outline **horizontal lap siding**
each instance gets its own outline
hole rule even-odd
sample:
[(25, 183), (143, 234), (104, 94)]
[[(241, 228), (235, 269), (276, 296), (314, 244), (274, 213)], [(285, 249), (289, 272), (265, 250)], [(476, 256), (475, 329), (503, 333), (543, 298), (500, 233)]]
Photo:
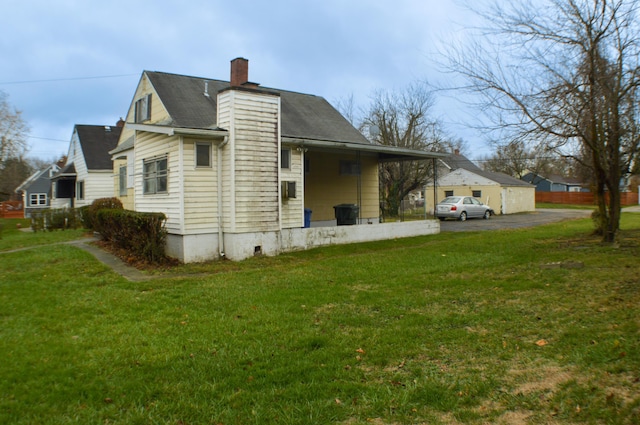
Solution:
[(361, 183), (360, 200), (358, 196), (358, 177), (351, 175), (340, 175), (340, 160), (357, 161), (356, 155), (324, 153), (320, 152), (309, 152), (305, 155), (309, 161), (309, 172), (305, 174), (305, 207), (312, 209), (312, 220), (335, 220), (335, 212), (333, 207), (338, 204), (357, 204), (361, 202), (359, 215), (363, 218), (379, 218), (379, 196), (377, 159), (375, 157), (362, 155), (360, 159), (361, 165)]
[[(138, 132), (136, 138), (135, 186), (136, 195), (136, 210), (142, 212), (163, 212), (167, 217), (166, 229), (171, 233), (181, 233), (180, 218), (180, 193), (182, 189), (180, 173), (178, 146), (179, 141), (178, 137), (169, 137), (165, 135), (150, 133)], [(144, 160), (163, 156), (167, 155), (168, 163), (168, 193), (148, 195), (143, 194), (143, 164)]]
[(278, 125), (279, 97), (255, 93), (235, 92), (233, 105), (234, 165), (235, 231), (240, 232), (271, 231), (279, 230), (278, 165), (279, 150), (278, 137)]
[(88, 175), (84, 176), (84, 200), (78, 200), (75, 206), (80, 207), (84, 205), (90, 205), (95, 200), (101, 198), (107, 198), (114, 197), (115, 193), (113, 189), (113, 176), (112, 171), (108, 171), (104, 172), (90, 172)]
[[(184, 178), (184, 199), (185, 233), (216, 232), (217, 228), (217, 157), (217, 146), (209, 141), (197, 141), (186, 139), (183, 148)], [(210, 167), (195, 167), (195, 147), (196, 143), (207, 143), (211, 145), (212, 156)]]
[(291, 169), (281, 169), (281, 181), (294, 181), (296, 184), (296, 198), (282, 199), (282, 228), (296, 228), (303, 227), (304, 223), (303, 215), (304, 201), (304, 185), (302, 177), (303, 173), (302, 164), (302, 153), (294, 148), (291, 148)]

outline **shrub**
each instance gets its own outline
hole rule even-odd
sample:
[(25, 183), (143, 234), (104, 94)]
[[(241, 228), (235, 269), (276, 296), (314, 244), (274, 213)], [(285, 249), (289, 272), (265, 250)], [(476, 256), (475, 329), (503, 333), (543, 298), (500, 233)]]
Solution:
[(82, 218), (85, 228), (95, 230), (99, 230), (95, 228), (95, 220), (97, 212), (103, 209), (111, 209), (122, 210), (123, 206), (120, 200), (114, 197), (108, 198), (101, 198), (94, 200), (90, 206), (80, 208), (80, 214)]
[(59, 229), (63, 230), (68, 229), (74, 229), (82, 227), (82, 221), (77, 210), (68, 208), (64, 208), (60, 209), (51, 209), (33, 212), (31, 214), (31, 227), (34, 232), (47, 230), (51, 231)]
[(136, 256), (152, 263), (162, 262), (166, 257), (165, 250), (166, 230), (163, 225), (167, 217), (161, 213), (144, 213), (118, 209), (100, 209), (94, 217), (94, 227), (101, 235), (104, 240), (114, 243), (118, 247), (126, 250)]

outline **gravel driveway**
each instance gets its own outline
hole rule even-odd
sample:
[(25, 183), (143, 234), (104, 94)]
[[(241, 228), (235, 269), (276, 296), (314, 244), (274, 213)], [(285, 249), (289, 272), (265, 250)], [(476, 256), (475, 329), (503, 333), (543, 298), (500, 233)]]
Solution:
[(591, 214), (593, 210), (559, 209), (536, 209), (535, 212), (504, 215), (494, 215), (489, 220), (479, 219), (471, 219), (463, 222), (451, 220), (440, 221), (441, 232), (491, 230), (530, 227), (538, 225), (567, 220), (583, 218), (588, 218)]

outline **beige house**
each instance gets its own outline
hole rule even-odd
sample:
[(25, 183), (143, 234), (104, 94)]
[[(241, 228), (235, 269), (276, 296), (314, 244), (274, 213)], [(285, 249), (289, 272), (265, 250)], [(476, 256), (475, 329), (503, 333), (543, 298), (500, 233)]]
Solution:
[(455, 153), (437, 161), (437, 175), (435, 194), (433, 181), (427, 184), (425, 197), (428, 211), (434, 212), (434, 204), (448, 196), (473, 196), (491, 207), (496, 214), (514, 214), (514, 213), (535, 211), (535, 186), (523, 181), (502, 173), (484, 171), (456, 151)]
[[(168, 234), (167, 253), (185, 262), (203, 261), (222, 257), (239, 260), (255, 255), (275, 255), (282, 252), (335, 243), (342, 243), (435, 233), (440, 229), (436, 220), (381, 226), (379, 217), (378, 161), (435, 158), (438, 154), (373, 145), (322, 97), (262, 87), (248, 81), (248, 60), (241, 58), (232, 60), (230, 82), (157, 72), (143, 72), (128, 113), (117, 147), (110, 152), (113, 160), (114, 190), (127, 209), (141, 211), (166, 213)], [(336, 208), (355, 214), (352, 227), (340, 224)]]

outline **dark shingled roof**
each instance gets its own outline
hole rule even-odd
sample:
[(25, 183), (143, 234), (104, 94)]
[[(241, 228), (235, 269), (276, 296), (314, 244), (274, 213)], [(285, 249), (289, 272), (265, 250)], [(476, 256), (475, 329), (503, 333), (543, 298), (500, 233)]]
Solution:
[(75, 125), (88, 170), (112, 170), (112, 164), (111, 157), (108, 152), (116, 147), (122, 128), (115, 126), (83, 125)]
[[(257, 90), (281, 96), (281, 133), (283, 137), (370, 144), (368, 140), (348, 122), (345, 118), (322, 97), (275, 89), (258, 87)], [(213, 129), (217, 128), (216, 117), (216, 97), (219, 91), (230, 88), (230, 82), (158, 72), (146, 71), (145, 72), (173, 121), (167, 124), (176, 127)], [(205, 86), (209, 95), (205, 97)]]
[(493, 172), (483, 170), (464, 156), (459, 154), (450, 154), (448, 157), (441, 159), (452, 171), (461, 168), (496, 182), (503, 186), (511, 186), (532, 187), (532, 185), (522, 180), (515, 178), (503, 173)]

